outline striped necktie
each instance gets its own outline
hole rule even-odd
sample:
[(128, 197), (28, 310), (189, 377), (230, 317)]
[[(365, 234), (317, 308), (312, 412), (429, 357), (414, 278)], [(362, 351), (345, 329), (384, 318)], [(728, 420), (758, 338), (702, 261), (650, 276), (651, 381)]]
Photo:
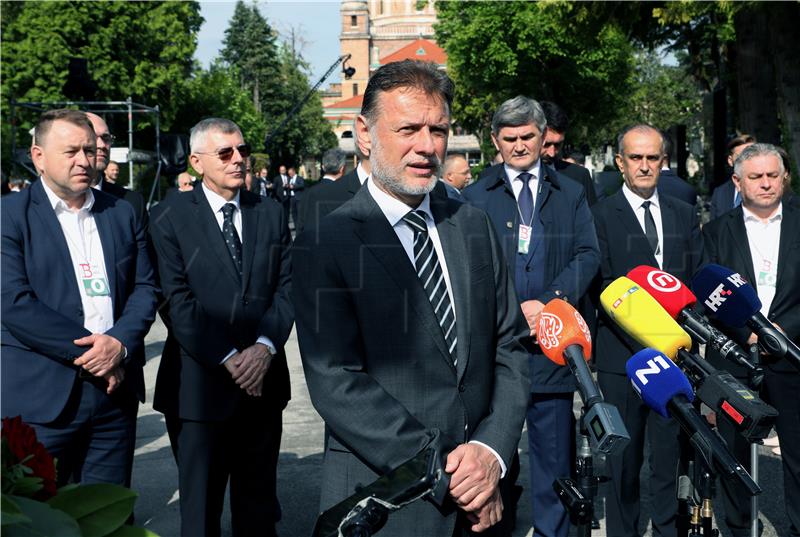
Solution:
[(414, 237), (413, 250), (415, 267), (418, 276), (432, 305), (441, 329), (449, 352), (455, 365), (457, 363), (456, 346), (457, 341), (455, 321), (455, 315), (439, 260), (428, 232), (424, 212), (420, 211), (411, 211), (402, 218), (413, 230)]

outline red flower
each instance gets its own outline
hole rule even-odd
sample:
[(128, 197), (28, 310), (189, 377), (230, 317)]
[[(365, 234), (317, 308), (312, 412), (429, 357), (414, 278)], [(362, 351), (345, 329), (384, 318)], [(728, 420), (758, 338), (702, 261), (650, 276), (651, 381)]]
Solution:
[(54, 459), (37, 439), (34, 429), (22, 421), (20, 415), (15, 418), (2, 418), (2, 438), (6, 440), (9, 449), (15, 460), (2, 462), (7, 466), (19, 463), (23, 464), (32, 470), (32, 476), (42, 478), (43, 488), (35, 494), (35, 499), (46, 500), (56, 494), (56, 471)]

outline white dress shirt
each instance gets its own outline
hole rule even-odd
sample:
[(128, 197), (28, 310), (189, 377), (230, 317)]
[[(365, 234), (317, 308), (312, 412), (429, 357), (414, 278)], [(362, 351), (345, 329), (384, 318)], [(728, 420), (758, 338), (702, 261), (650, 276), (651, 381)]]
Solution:
[(113, 305), (110, 287), (106, 269), (103, 247), (92, 210), (95, 200), (92, 189), (87, 189), (83, 205), (77, 210), (73, 210), (48, 187), (46, 180), (40, 179), (45, 192), (58, 220), (65, 237), (79, 290), (84, 317), (83, 326), (93, 334), (103, 334), (113, 326)]
[[(243, 243), (243, 232), (242, 219), (239, 201), (240, 197), (239, 191), (230, 202), (207, 187), (205, 183), (202, 183), (202, 188), (208, 202), (212, 210), (220, 230), (222, 232), (224, 220), (223, 208), (226, 204), (231, 203), (236, 207), (233, 213), (233, 223), (241, 242)], [(271, 340), (267, 337), (262, 335), (257, 339), (256, 343), (265, 344), (273, 355), (276, 353), (276, 348)], [(238, 352), (235, 348), (222, 359), (220, 363), (225, 363), (227, 360)]]
[(642, 205), (644, 201), (651, 201), (649, 209), (655, 223), (658, 239), (658, 248), (655, 255), (659, 268), (663, 267), (664, 238), (663, 232), (662, 219), (660, 209), (660, 201), (657, 189), (655, 189), (651, 197), (645, 200), (628, 188), (627, 184), (623, 184), (622, 191), (625, 197), (632, 209), (640, 225), (643, 232), (645, 231), (645, 211)]
[[(430, 207), (430, 195), (426, 194), (418, 207), (413, 208), (386, 193), (376, 186), (374, 181), (368, 181), (367, 186), (369, 192), (391, 225), (402, 245), (415, 272), (416, 268), (414, 261), (413, 244), (413, 229), (402, 219), (410, 210), (418, 210), (424, 213), (429, 236), (432, 242), (441, 266), (448, 293), (453, 309), (454, 317), (456, 310), (456, 303), (453, 295), (446, 261)], [(499, 454), (490, 446), (478, 441), (469, 442), (484, 446), (495, 456), (501, 466), (501, 477), (506, 475), (506, 466)]]
[(360, 183), (363, 185), (366, 181), (369, 176), (369, 175), (364, 169), (361, 163), (362, 162), (359, 162), (356, 168), (356, 172)]
[(767, 317), (776, 292), (776, 286), (779, 250), (782, 219), (782, 202), (773, 215), (764, 221), (746, 208), (742, 206), (745, 227), (753, 265), (753, 272), (757, 281), (753, 282), (762, 305), (761, 313)]
[[(532, 194), (532, 202), (533, 214), (535, 213), (536, 201), (540, 182), (539, 180), (542, 174), (541, 161), (539, 158), (529, 170), (525, 171), (532, 175), (528, 181), (529, 187)], [(515, 170), (504, 163), (504, 168), (511, 185), (515, 199), (518, 200), (523, 187), (522, 181), (517, 178), (524, 171)], [(522, 222), (526, 225), (531, 225), (531, 222)]]

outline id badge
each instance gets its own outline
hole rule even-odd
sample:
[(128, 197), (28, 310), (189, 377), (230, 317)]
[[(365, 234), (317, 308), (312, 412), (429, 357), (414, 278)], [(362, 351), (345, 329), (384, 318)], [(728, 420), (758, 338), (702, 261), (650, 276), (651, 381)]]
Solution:
[(110, 296), (110, 290), (107, 278), (99, 271), (97, 267), (87, 263), (81, 263), (80, 268), (83, 276), (81, 279), (85, 294), (90, 297)]
[(519, 224), (518, 243), (518, 254), (528, 254), (531, 240), (532, 230), (532, 226), (527, 226), (523, 224)]

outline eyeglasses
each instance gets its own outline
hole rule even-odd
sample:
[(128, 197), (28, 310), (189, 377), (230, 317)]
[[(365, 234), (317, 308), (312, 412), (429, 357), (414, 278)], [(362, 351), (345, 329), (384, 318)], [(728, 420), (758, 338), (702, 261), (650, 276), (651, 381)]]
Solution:
[(215, 155), (222, 161), (227, 161), (231, 159), (235, 150), (238, 151), (242, 158), (250, 157), (251, 151), (249, 144), (245, 144), (241, 144), (235, 147), (223, 147), (211, 152), (206, 152), (196, 151), (194, 153)]
[(105, 134), (98, 136), (104, 143), (110, 146), (111, 145), (115, 142), (116, 138), (115, 136), (109, 133), (105, 133)]

